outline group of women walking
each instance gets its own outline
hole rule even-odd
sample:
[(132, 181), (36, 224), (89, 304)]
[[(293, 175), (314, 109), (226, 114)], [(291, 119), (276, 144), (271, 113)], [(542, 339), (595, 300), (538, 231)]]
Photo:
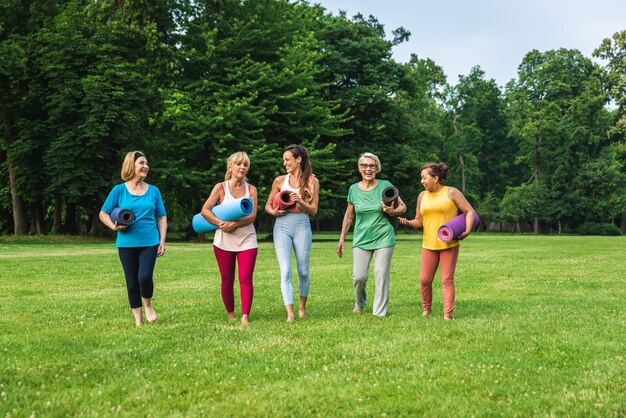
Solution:
[[(393, 185), (388, 181), (375, 178), (383, 170), (377, 155), (364, 152), (357, 161), (361, 181), (350, 186), (337, 252), (339, 258), (344, 255), (346, 235), (354, 221), (352, 248), (353, 260), (352, 278), (355, 297), (354, 313), (362, 313), (367, 303), (366, 285), (370, 263), (374, 259), (375, 294), (372, 309), (373, 316), (387, 316), (391, 260), (396, 242), (395, 229), (390, 219), (396, 216), (399, 223), (414, 228), (424, 228), (420, 275), (420, 290), (424, 316), (431, 315), (432, 297), (432, 282), (438, 266), (441, 271), (444, 299), (444, 320), (453, 319), (455, 291), (454, 276), (460, 241), (471, 233), (474, 221), (474, 210), (458, 189), (443, 185), (448, 176), (448, 167), (442, 163), (426, 164), (421, 170), (421, 183), (425, 190), (418, 195), (415, 219), (398, 217), (406, 212), (406, 206), (400, 197), (393, 203), (384, 204), (382, 191)], [(118, 233), (116, 243), (126, 279), (129, 302), (137, 327), (143, 323), (142, 305), (148, 322), (156, 322), (157, 316), (151, 303), (154, 288), (153, 274), (156, 258), (165, 254), (166, 214), (159, 189), (145, 182), (148, 171), (148, 161), (143, 153), (135, 151), (127, 154), (123, 162), (121, 177), (125, 182), (114, 187), (102, 207), (99, 217), (106, 226)], [(237, 152), (229, 157), (224, 181), (215, 185), (201, 210), (202, 217), (217, 227), (214, 238), (213, 249), (221, 277), (221, 296), (229, 318), (235, 320), (234, 285), (236, 264), (241, 293), (241, 323), (248, 324), (253, 298), (253, 275), (258, 249), (254, 220), (257, 214), (258, 200), (256, 188), (248, 183), (246, 177), (251, 164), (246, 152)], [(298, 318), (305, 318), (310, 285), (310, 261), (312, 234), (309, 217), (318, 212), (320, 182), (313, 173), (311, 159), (305, 147), (290, 144), (283, 152), (283, 163), (286, 173), (274, 180), (264, 211), (275, 218), (273, 239), (280, 272), (280, 286), (288, 322), (296, 320), (291, 254), (295, 254), (298, 280)], [(253, 201), (253, 210), (249, 215), (234, 221), (222, 221), (211, 211), (215, 206), (246, 197)], [(456, 216), (459, 210), (466, 214), (466, 229), (455, 241), (443, 242), (437, 240), (438, 227)], [(129, 225), (122, 225), (112, 219), (113, 209), (122, 207), (133, 212), (136, 219)], [(289, 196), (289, 205), (275, 205), (275, 198), (278, 193)]]

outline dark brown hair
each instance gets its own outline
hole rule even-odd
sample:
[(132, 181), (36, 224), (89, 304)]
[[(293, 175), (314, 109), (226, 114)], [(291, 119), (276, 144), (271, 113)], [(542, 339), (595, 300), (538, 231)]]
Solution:
[(420, 171), (424, 170), (428, 170), (429, 174), (433, 177), (439, 177), (439, 179), (442, 183), (449, 178), (449, 169), (447, 165), (442, 162), (437, 163), (428, 163), (422, 166)]
[(301, 172), (300, 182), (298, 188), (302, 190), (302, 195), (305, 201), (309, 202), (312, 200), (313, 186), (311, 181), (313, 176), (312, 169), (312, 163), (307, 149), (299, 145), (293, 144), (286, 147), (283, 152), (289, 151), (296, 159), (301, 156), (301, 162), (300, 166)]

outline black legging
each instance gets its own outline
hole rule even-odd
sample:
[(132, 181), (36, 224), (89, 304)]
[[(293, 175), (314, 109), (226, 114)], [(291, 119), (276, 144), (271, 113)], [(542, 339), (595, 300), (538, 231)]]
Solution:
[(156, 261), (158, 245), (145, 247), (118, 248), (119, 257), (123, 266), (127, 286), (128, 296), (131, 308), (140, 308), (142, 305), (142, 297), (147, 299), (152, 297), (154, 288), (153, 279), (153, 272)]

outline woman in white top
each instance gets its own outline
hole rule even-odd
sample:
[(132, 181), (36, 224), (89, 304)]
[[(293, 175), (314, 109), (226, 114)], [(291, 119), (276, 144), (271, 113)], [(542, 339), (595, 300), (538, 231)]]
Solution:
[[(310, 282), (309, 266), (312, 237), (309, 215), (313, 216), (317, 213), (319, 197), (319, 181), (312, 172), (312, 166), (308, 152), (304, 147), (297, 145), (291, 145), (285, 148), (283, 155), (283, 165), (287, 171), (286, 175), (280, 176), (275, 179), (267, 202), (264, 210), (269, 214), (277, 217), (273, 231), (273, 237), (277, 258), (279, 263), (281, 280), (281, 290), (287, 314), (287, 322), (292, 322), (295, 318), (293, 305), (294, 303), (291, 261), (292, 247), (295, 254), (298, 273), (298, 284), (300, 297), (298, 315), (301, 319), (306, 316), (306, 304), (309, 292)], [(297, 204), (286, 210), (272, 205), (275, 195), (284, 190), (291, 190), (290, 199)]]
[[(249, 156), (244, 152), (237, 152), (228, 157), (225, 181), (215, 185), (209, 197), (204, 204), (201, 213), (206, 220), (218, 226), (214, 238), (213, 247), (221, 277), (221, 294), (229, 319), (234, 320), (236, 316), (234, 310), (234, 295), (233, 291), (236, 261), (239, 264), (238, 273), (240, 286), (242, 315), (241, 324), (247, 324), (253, 297), (253, 275), (258, 249), (255, 227), (253, 223), (256, 217), (258, 201), (256, 188), (246, 182), (246, 175), (250, 166)], [(234, 221), (223, 222), (213, 214), (212, 209), (216, 204), (227, 203), (242, 197), (250, 197), (253, 202), (253, 210), (251, 214)]]

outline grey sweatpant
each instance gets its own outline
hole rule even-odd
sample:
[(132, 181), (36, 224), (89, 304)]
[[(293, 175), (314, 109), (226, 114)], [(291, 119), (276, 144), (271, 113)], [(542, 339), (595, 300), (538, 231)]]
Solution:
[(393, 246), (372, 250), (364, 250), (353, 246), (353, 273), (352, 277), (355, 295), (355, 307), (362, 310), (366, 303), (366, 286), (370, 261), (373, 255), (374, 259), (374, 269), (375, 291), (374, 301), (372, 311), (373, 315), (381, 317), (386, 316), (389, 296), (390, 264), (394, 248)]

